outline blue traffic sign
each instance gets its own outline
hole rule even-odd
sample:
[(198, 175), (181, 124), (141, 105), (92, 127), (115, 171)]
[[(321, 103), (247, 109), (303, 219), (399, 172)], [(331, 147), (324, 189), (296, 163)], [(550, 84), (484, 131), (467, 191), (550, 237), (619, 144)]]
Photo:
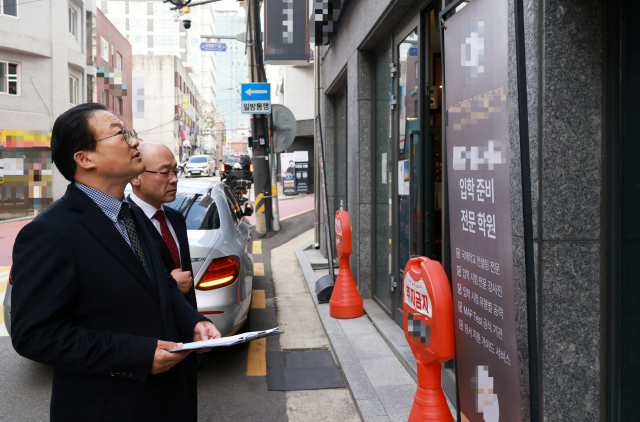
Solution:
[(218, 51), (225, 52), (228, 46), (224, 43), (220, 43), (202, 42), (200, 46), (201, 51)]
[(270, 83), (246, 83), (241, 85), (241, 112), (244, 114), (266, 114), (271, 113), (271, 104)]

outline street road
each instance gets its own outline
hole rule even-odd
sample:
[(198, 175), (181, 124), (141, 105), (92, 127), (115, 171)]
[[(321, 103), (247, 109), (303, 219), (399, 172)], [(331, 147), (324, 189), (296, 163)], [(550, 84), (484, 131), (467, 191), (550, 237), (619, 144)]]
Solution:
[[(280, 351), (278, 337), (270, 337), (245, 345), (216, 349), (204, 356), (198, 377), (199, 393), (199, 421), (286, 421), (285, 393), (267, 391), (265, 351)], [(0, 336), (0, 421), (48, 421), (52, 376), (51, 368), (20, 357), (14, 350), (5, 329), (5, 336)], [(255, 277), (253, 287), (254, 291), (248, 331), (252, 331), (275, 327), (277, 320), (271, 271), (271, 250), (313, 228), (313, 212), (308, 212), (282, 220), (282, 230), (260, 241), (254, 233), (253, 253)], [(0, 267), (0, 304), (3, 298), (9, 267)], [(0, 233), (4, 233), (3, 226), (14, 223), (0, 224)]]

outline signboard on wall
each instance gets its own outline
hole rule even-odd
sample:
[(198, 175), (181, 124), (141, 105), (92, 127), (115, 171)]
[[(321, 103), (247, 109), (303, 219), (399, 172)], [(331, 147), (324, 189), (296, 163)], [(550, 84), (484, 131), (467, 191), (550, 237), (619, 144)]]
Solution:
[(446, 98), (445, 106), (448, 112), (446, 131), (453, 297), (454, 304), (457, 379), (462, 419), (472, 422), (522, 421), (515, 318), (510, 193), (510, 152), (508, 118), (508, 4), (500, 0), (474, 0), (448, 19), (444, 30)]
[(307, 65), (310, 57), (310, 48), (307, 28), (308, 4), (307, 0), (265, 0), (265, 44), (264, 59), (272, 65)]
[(286, 195), (297, 195), (296, 184), (296, 180), (295, 157), (295, 153), (280, 153), (281, 161), (281, 176), (283, 192)]

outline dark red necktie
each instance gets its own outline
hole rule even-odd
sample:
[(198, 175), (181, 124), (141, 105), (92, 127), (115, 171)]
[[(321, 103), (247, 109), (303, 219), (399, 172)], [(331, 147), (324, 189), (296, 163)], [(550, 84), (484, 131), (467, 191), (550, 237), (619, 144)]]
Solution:
[(159, 221), (160, 224), (162, 237), (168, 247), (173, 259), (176, 268), (180, 268), (180, 257), (177, 244), (176, 243), (166, 221), (164, 211), (159, 210), (155, 213), (154, 218)]

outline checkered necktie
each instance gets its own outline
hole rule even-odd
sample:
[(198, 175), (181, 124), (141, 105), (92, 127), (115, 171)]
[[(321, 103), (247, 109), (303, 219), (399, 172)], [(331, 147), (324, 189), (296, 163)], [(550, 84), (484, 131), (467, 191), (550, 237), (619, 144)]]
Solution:
[(136, 227), (133, 219), (131, 213), (128, 203), (123, 203), (121, 207), (120, 211), (117, 218), (123, 221), (130, 241), (133, 247), (138, 258), (141, 262), (148, 276), (151, 278), (150, 272), (146, 260), (140, 239), (139, 239)]
[(165, 214), (163, 210), (159, 210), (155, 213), (154, 217), (160, 224), (162, 237), (166, 244), (171, 254), (172, 258), (174, 262), (175, 268), (180, 268), (180, 259), (179, 254), (178, 247), (172, 234), (167, 224)]

